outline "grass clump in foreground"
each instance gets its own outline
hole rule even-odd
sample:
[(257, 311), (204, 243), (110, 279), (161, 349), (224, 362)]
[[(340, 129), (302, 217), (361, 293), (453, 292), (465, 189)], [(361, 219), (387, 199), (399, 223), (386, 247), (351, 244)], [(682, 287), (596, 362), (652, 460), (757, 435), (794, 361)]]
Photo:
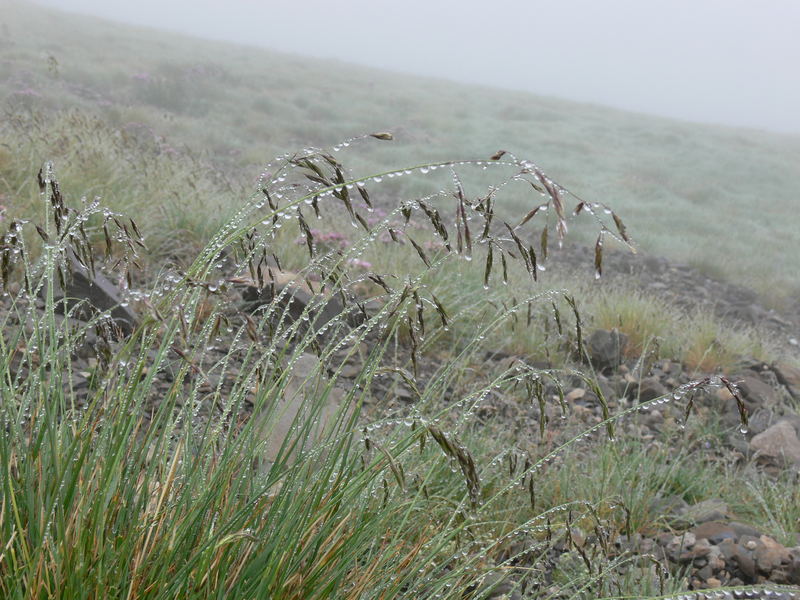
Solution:
[[(468, 367), (500, 328), (529, 326), (541, 308), (560, 307), (553, 330), (574, 326), (575, 353), (581, 354), (581, 319), (574, 299), (556, 290), (535, 291), (536, 273), (551, 240), (565, 235), (570, 194), (529, 162), (506, 156), (494, 161), (443, 162), (351, 179), (333, 155), (310, 149), (269, 164), (256, 194), (218, 231), (185, 272), (167, 272), (147, 290), (130, 290), (127, 300), (138, 305), (142, 321), (129, 336), (121, 336), (107, 314), (97, 313), (88, 321), (66, 318), (82, 308), (57, 301), (56, 283), (69, 281), (68, 252), (89, 264), (99, 248), (120, 259), (123, 272), (132, 267), (143, 244), (136, 225), (89, 202), (78, 212), (67, 207), (49, 164), (38, 179), (47, 216), (37, 229), (43, 248), (32, 260), (24, 222), (13, 221), (3, 239), (1, 262), (4, 300), (0, 361), (2, 496), (0, 503), (0, 590), (4, 598), (487, 598), (511, 571), (515, 588), (534, 598), (590, 598), (677, 593), (682, 582), (655, 569), (636, 576), (636, 557), (613, 553), (609, 541), (626, 530), (625, 500), (616, 496), (548, 502), (538, 485), (586, 435), (602, 432), (614, 440), (616, 421), (634, 409), (611, 416), (575, 438), (537, 453), (489, 443), (476, 429), (474, 415), (493, 395), (506, 395), (539, 406), (540, 434), (546, 434), (547, 389), (561, 390), (558, 371), (537, 369), (520, 359), (477, 384)], [(453, 190), (403, 202), (371, 224), (369, 187), (387, 178), (440, 169), (453, 171)], [(486, 295), (454, 312), (435, 295), (437, 276), (469, 278), (475, 270)], [(359, 241), (344, 249), (318, 243), (309, 224), (329, 218), (336, 211), (364, 231)], [(504, 187), (521, 184), (533, 190), (533, 207), (518, 223), (495, 223), (494, 207)], [(414, 258), (406, 272), (377, 273), (363, 260), (372, 246), (385, 243)], [(469, 199), (456, 172), (473, 166), (494, 168), (499, 180), (482, 198)], [(401, 380), (415, 400), (393, 414), (377, 414), (371, 399), (387, 400), (394, 388), (380, 382)], [(627, 235), (617, 218), (608, 227), (598, 206), (577, 201), (577, 209), (598, 215), (597, 269), (601, 268), (603, 239)], [(527, 294), (498, 304), (493, 291), (517, 272), (531, 279)], [(252, 314), (230, 306), (234, 288), (249, 285), (264, 301)], [(575, 560), (554, 571), (548, 554), (559, 541), (568, 544)], [(428, 223), (429, 243), (402, 225), (413, 217)], [(303, 400), (289, 428), (282, 432), (287, 403), (298, 397)], [(471, 321), (469, 312), (482, 302), (493, 303), (489, 319)], [(593, 548), (573, 542), (576, 527), (598, 536)], [(294, 264), (293, 285), (282, 287), (283, 262)], [(308, 257), (298, 262), (296, 245), (280, 242), (300, 236)], [(358, 354), (358, 373), (345, 381), (341, 371)], [(300, 311), (291, 296), (299, 287), (310, 292)], [(335, 300), (340, 305), (332, 319), (321, 318)], [(95, 356), (74, 367), (88, 347)], [(690, 383), (685, 392), (711, 381)]]

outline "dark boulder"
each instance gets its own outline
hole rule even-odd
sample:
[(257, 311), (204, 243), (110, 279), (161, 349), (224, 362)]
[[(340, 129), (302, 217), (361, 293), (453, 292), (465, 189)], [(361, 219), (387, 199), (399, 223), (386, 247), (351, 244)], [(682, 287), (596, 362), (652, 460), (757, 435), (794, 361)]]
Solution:
[(613, 370), (619, 367), (623, 359), (623, 355), (628, 339), (626, 335), (615, 329), (611, 330), (598, 329), (591, 334), (587, 342), (587, 351), (592, 365), (602, 372)]
[[(108, 311), (115, 324), (124, 335), (129, 335), (138, 322), (137, 314), (121, 298), (119, 289), (107, 278), (96, 270), (92, 273), (89, 269), (80, 262), (72, 251), (68, 249), (65, 287), (56, 277), (53, 286), (53, 294), (56, 305), (56, 311), (60, 314), (64, 314), (65, 310), (75, 309), (73, 316), (82, 320), (89, 320), (94, 311)], [(45, 297), (48, 287), (43, 287), (40, 294)]]

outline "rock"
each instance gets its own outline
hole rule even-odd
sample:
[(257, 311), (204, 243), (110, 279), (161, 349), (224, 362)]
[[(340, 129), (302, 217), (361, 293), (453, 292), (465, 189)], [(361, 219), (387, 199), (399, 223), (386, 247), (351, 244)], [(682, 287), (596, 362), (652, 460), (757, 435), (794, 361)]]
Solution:
[(734, 452), (738, 453), (740, 457), (739, 460), (744, 461), (752, 454), (745, 434), (742, 434), (739, 430), (739, 421), (737, 420), (735, 424), (730, 424), (729, 427), (736, 427), (737, 429), (729, 433), (726, 437), (726, 445)]
[(757, 530), (746, 524), (734, 521), (729, 522), (719, 521), (709, 521), (696, 526), (691, 530), (698, 539), (705, 538), (712, 544), (721, 546), (724, 540), (738, 541), (742, 536), (750, 536), (757, 537), (761, 535)]
[(725, 539), (735, 540), (739, 537), (731, 524), (720, 521), (710, 521), (701, 524), (694, 528), (692, 531), (697, 539), (704, 538), (713, 544), (718, 545)]
[(798, 435), (798, 438), (800, 438), (800, 415), (797, 415), (793, 410), (786, 406), (783, 406), (783, 414), (780, 418), (775, 420), (781, 420), (791, 423)]
[(654, 431), (659, 431), (660, 425), (664, 423), (664, 417), (662, 413), (655, 409), (651, 409), (648, 413), (644, 419), (644, 421), (648, 428)]
[(601, 371), (612, 370), (618, 368), (622, 362), (624, 350), (628, 339), (626, 335), (616, 330), (611, 330), (597, 329), (589, 337), (587, 344), (587, 350), (592, 364)]
[[(605, 399), (610, 405), (614, 405), (614, 400), (617, 396), (608, 378), (601, 374), (598, 374), (594, 381)], [(596, 405), (600, 403), (600, 400), (597, 394), (591, 389), (588, 389), (582, 398), (582, 402), (587, 405)]]
[(671, 495), (664, 497), (656, 497), (650, 502), (649, 509), (656, 516), (671, 516), (683, 514), (688, 507), (688, 503), (679, 495)]
[(629, 373), (627, 367), (623, 362), (620, 366), (616, 374), (612, 375), (609, 382), (616, 396), (622, 398), (622, 397), (633, 398), (636, 394), (638, 383), (638, 379)]
[(800, 440), (794, 427), (790, 422), (782, 420), (756, 436), (750, 442), (750, 447), (754, 452), (754, 458), (765, 457), (775, 460), (784, 466), (793, 466), (800, 469)]
[(292, 322), (308, 317), (309, 326), (318, 330), (347, 311), (345, 322), (355, 326), (360, 320), (359, 316), (343, 304), (340, 295), (328, 291), (324, 292), (316, 285), (303, 279), (300, 275), (290, 272), (274, 272), (274, 281), (260, 290), (252, 285), (245, 286), (241, 294), (244, 301), (241, 307), (244, 311), (252, 313), (262, 307), (268, 306), (274, 301), (278, 302), (275, 318), (280, 318), (284, 311)]
[(715, 395), (718, 400), (723, 403), (734, 402), (734, 397), (726, 387), (721, 387), (716, 390)]
[(787, 577), (787, 582), (796, 585), (800, 585), (800, 546), (789, 549), (789, 563), (786, 569)]
[(749, 416), (748, 423), (748, 433), (751, 437), (762, 433), (775, 423), (777, 419), (775, 417), (773, 411), (767, 408), (762, 407), (757, 409)]
[(761, 534), (754, 528), (741, 522), (733, 521), (728, 524), (734, 531), (738, 540), (740, 538), (743, 536), (750, 536), (759, 537)]
[[(721, 521), (725, 519), (729, 516), (729, 512), (727, 504), (719, 499), (712, 498), (697, 503), (688, 507), (681, 513), (680, 518), (675, 521), (675, 526), (684, 528), (709, 522), (710, 521)], [(698, 535), (698, 538), (703, 537)]]
[(748, 374), (744, 374), (732, 378), (741, 392), (744, 401), (748, 409), (752, 413), (759, 407), (773, 407), (778, 403), (779, 399), (776, 390), (755, 375)]
[(734, 550), (734, 560), (738, 566), (742, 576), (742, 580), (746, 583), (756, 583), (756, 568), (754, 560), (747, 551), (737, 544)]
[(736, 544), (734, 538), (725, 538), (716, 545), (721, 554), (721, 558), (726, 561), (731, 561), (736, 553)]
[(759, 542), (754, 552), (754, 559), (759, 570), (763, 573), (769, 575), (772, 571), (780, 566), (783, 562), (790, 563), (790, 558), (789, 551), (783, 546), (768, 536), (763, 535), (759, 538)]
[(759, 543), (756, 539), (751, 536), (741, 536), (743, 537), (739, 540), (739, 544), (744, 546), (748, 550), (752, 551), (759, 547)]
[(681, 535), (677, 535), (672, 537), (665, 547), (665, 551), (668, 558), (673, 562), (689, 562), (693, 559), (688, 551), (693, 547), (696, 541), (696, 537), (692, 532), (687, 532)]
[(646, 377), (639, 382), (638, 389), (635, 387), (633, 391), (640, 403), (646, 402), (667, 394), (668, 390), (664, 387), (656, 377)]
[(266, 443), (262, 455), (262, 467), (270, 467), (281, 454), (291, 462), (297, 456), (296, 449), (289, 448), (298, 435), (293, 431), (293, 424), (301, 425), (309, 418), (314, 418), (314, 425), (306, 440), (306, 447), (323, 438), (337, 422), (336, 418), (345, 399), (345, 393), (343, 389), (331, 385), (322, 372), (320, 361), (314, 354), (304, 353), (291, 366), (285, 365), (290, 369), (281, 383), (282, 388), (268, 393), (263, 406), (255, 406), (252, 418), (256, 419), (257, 435)]
[(713, 574), (713, 570), (707, 565), (697, 570), (694, 574), (698, 579), (707, 583), (709, 578), (711, 578)]
[[(98, 271), (93, 274), (79, 262), (71, 248), (66, 254), (68, 270), (66, 288), (62, 288), (57, 278), (53, 283), (53, 293), (55, 301), (59, 303), (58, 310), (60, 314), (64, 313), (62, 300), (66, 299), (66, 304), (68, 311), (83, 302), (72, 315), (86, 321), (91, 318), (91, 310), (86, 310), (90, 307), (97, 311), (108, 311), (117, 327), (126, 335), (130, 334), (138, 322), (137, 316), (133, 310), (123, 302), (117, 287)], [(40, 295), (44, 298), (47, 292), (46, 286), (41, 289)]]
[(716, 574), (722, 571), (725, 567), (725, 561), (722, 555), (722, 553), (718, 546), (710, 546), (710, 550), (707, 557), (708, 563)]
[(565, 396), (565, 400), (571, 403), (575, 401), (584, 397), (586, 393), (586, 390), (582, 388), (575, 388), (568, 392)]
[(352, 379), (357, 377), (363, 372), (364, 368), (363, 366), (355, 362), (346, 364), (341, 368), (341, 377)]
[(509, 598), (510, 594), (514, 595), (514, 589), (516, 585), (514, 581), (508, 578), (508, 574), (499, 571), (490, 573), (484, 579), (478, 591), (488, 595), (482, 597), (494, 599)]
[(795, 400), (800, 400), (800, 367), (783, 362), (779, 362), (772, 368), (780, 384), (784, 385)]

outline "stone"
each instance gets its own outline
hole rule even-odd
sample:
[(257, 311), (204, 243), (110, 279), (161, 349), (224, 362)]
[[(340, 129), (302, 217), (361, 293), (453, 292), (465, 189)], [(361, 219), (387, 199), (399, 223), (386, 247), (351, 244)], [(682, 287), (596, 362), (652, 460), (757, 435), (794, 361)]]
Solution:
[(737, 544), (734, 550), (734, 560), (738, 566), (742, 576), (742, 580), (746, 583), (756, 583), (756, 569), (755, 562), (747, 551)]
[(739, 389), (747, 407), (750, 412), (754, 412), (757, 407), (773, 407), (779, 400), (778, 395), (776, 390), (761, 379), (750, 372), (732, 378)]
[(791, 409), (787, 406), (783, 406), (783, 414), (780, 418), (775, 420), (781, 420), (789, 422), (795, 429), (798, 435), (798, 438), (800, 438), (800, 415), (798, 415)]
[[(608, 378), (601, 374), (598, 374), (594, 380), (597, 386), (610, 406), (614, 406), (614, 401), (617, 396)], [(581, 399), (584, 404), (589, 405), (598, 405), (600, 402), (599, 396), (592, 390), (588, 389)]]
[(509, 579), (506, 573), (497, 571), (490, 573), (484, 578), (479, 590), (484, 593), (488, 593), (487, 598), (495, 598), (499, 599), (505, 596), (506, 597), (513, 592), (515, 585), (513, 581)]
[(776, 418), (772, 410), (763, 407), (759, 407), (749, 416), (748, 423), (748, 435), (755, 436), (765, 431), (776, 422)]
[(728, 523), (720, 521), (708, 521), (697, 526), (692, 531), (697, 539), (704, 538), (708, 540), (711, 544), (720, 544), (723, 540), (728, 539), (734, 540), (738, 538), (737, 534), (733, 527)]
[(787, 582), (796, 585), (800, 585), (800, 547), (798, 547), (789, 549), (789, 562), (786, 569), (787, 575)]
[(751, 538), (751, 536), (743, 536), (739, 541), (740, 545), (742, 545), (748, 550), (752, 551), (759, 547), (759, 544), (757, 540)]
[(697, 525), (711, 521), (722, 521), (729, 516), (729, 510), (727, 504), (720, 499), (712, 498), (697, 503), (688, 507), (681, 513), (680, 518), (676, 520), (675, 525), (678, 527), (689, 527), (693, 525)]
[(296, 459), (297, 451), (289, 447), (298, 436), (293, 430), (293, 424), (301, 425), (309, 419), (313, 419), (313, 426), (306, 439), (306, 447), (324, 438), (335, 425), (346, 396), (344, 389), (332, 385), (322, 371), (320, 360), (314, 354), (304, 353), (292, 364), (282, 383), (282, 388), (268, 393), (263, 406), (255, 406), (252, 418), (256, 419), (257, 434), (265, 444), (261, 457), (262, 472), (270, 467), (282, 455), (290, 462)]
[(791, 559), (789, 552), (786, 548), (770, 537), (763, 535), (759, 538), (759, 542), (754, 552), (754, 557), (757, 567), (762, 573), (769, 574), (784, 562), (789, 563)]
[(659, 430), (659, 426), (664, 423), (664, 417), (662, 413), (655, 409), (651, 409), (648, 413), (644, 419), (645, 424), (651, 429), (657, 431)]
[(624, 350), (628, 340), (627, 336), (615, 329), (611, 330), (597, 329), (589, 337), (587, 343), (587, 349), (592, 365), (601, 371), (606, 371), (618, 368), (622, 362)]
[(683, 514), (688, 507), (688, 503), (679, 495), (670, 495), (663, 497), (657, 497), (652, 499), (649, 505), (650, 512), (655, 516), (673, 516)]
[(727, 561), (731, 561), (734, 557), (736, 553), (736, 544), (734, 538), (725, 538), (716, 545), (715, 547), (719, 550), (721, 558)]
[(611, 377), (610, 382), (612, 388), (617, 396), (631, 398), (635, 397), (638, 384), (638, 379), (629, 372), (622, 373), (623, 370), (628, 370), (627, 366), (623, 363), (620, 366), (616, 374)]
[(727, 387), (721, 387), (716, 390), (715, 395), (718, 400), (723, 403), (734, 402), (734, 397), (730, 392)]
[(695, 576), (699, 578), (699, 579), (708, 583), (709, 578), (711, 578), (713, 574), (713, 570), (707, 565), (695, 571)]
[(734, 531), (738, 539), (744, 536), (749, 536), (758, 537), (762, 534), (759, 531), (749, 525), (739, 522), (735, 521), (731, 521), (729, 524)]
[(646, 402), (665, 395), (668, 391), (660, 382), (657, 377), (645, 377), (639, 383), (638, 388), (634, 387), (633, 392), (641, 403)]
[(353, 362), (354, 363), (348, 363), (341, 367), (340, 375), (345, 378), (352, 379), (357, 377), (363, 372), (364, 368), (363, 366), (357, 363)]
[(672, 562), (679, 562), (682, 558), (684, 562), (691, 562), (692, 558), (687, 551), (692, 548), (696, 541), (696, 536), (690, 532), (686, 532), (681, 535), (673, 536), (665, 548), (666, 554)]
[(754, 452), (754, 458), (764, 457), (775, 460), (784, 466), (792, 466), (800, 469), (800, 440), (794, 427), (789, 421), (782, 420), (756, 436), (750, 441), (750, 447)]
[(570, 403), (575, 401), (584, 397), (586, 393), (586, 390), (582, 388), (575, 388), (568, 392), (565, 396), (565, 400)]
[(347, 311), (348, 313), (344, 320), (347, 325), (357, 325), (362, 319), (344, 305), (340, 296), (329, 291), (322, 291), (320, 286), (305, 280), (299, 274), (287, 271), (274, 273), (274, 281), (260, 290), (253, 285), (248, 285), (241, 291), (243, 302), (241, 309), (251, 313), (276, 301), (278, 305), (274, 316), (279, 319), (285, 311), (291, 323), (308, 316), (308, 325), (317, 331)]
[(711, 546), (710, 551), (707, 557), (708, 563), (711, 566), (715, 573), (718, 573), (724, 569), (726, 564), (721, 551), (718, 546)]
[(791, 395), (796, 400), (800, 400), (800, 367), (784, 362), (779, 362), (772, 368), (775, 374), (779, 383), (785, 386)]
[[(64, 314), (64, 303), (68, 311), (77, 308), (72, 312), (73, 316), (85, 321), (91, 319), (93, 311), (108, 311), (115, 324), (124, 335), (129, 335), (138, 322), (138, 317), (131, 307), (122, 300), (119, 289), (97, 270), (93, 273), (81, 264), (72, 250), (68, 249), (66, 255), (68, 271), (64, 289), (56, 277), (53, 283), (53, 292), (54, 300), (58, 303), (56, 307), (59, 314)], [(44, 298), (48, 292), (45, 285), (41, 290), (40, 295)]]

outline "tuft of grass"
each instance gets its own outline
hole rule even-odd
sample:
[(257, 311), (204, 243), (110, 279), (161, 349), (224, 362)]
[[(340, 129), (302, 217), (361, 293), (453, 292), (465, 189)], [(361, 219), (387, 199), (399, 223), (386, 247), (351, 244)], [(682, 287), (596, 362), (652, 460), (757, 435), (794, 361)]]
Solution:
[(617, 328), (628, 336), (627, 355), (634, 358), (641, 356), (657, 342), (659, 354), (679, 361), (695, 374), (714, 372), (731, 373), (744, 362), (753, 359), (769, 363), (777, 362), (786, 351), (769, 339), (768, 335), (754, 327), (741, 325), (735, 326), (703, 310), (688, 311), (656, 297), (624, 285), (601, 292), (586, 293), (587, 300), (584, 310), (594, 326), (607, 329)]
[(773, 363), (782, 353), (763, 333), (752, 327), (742, 326), (736, 328), (721, 325), (719, 321), (702, 312), (697, 312), (689, 315), (686, 329), (687, 333), (683, 351), (684, 363), (696, 372), (711, 372), (720, 370), (728, 372), (740, 365), (742, 361), (753, 359)]

